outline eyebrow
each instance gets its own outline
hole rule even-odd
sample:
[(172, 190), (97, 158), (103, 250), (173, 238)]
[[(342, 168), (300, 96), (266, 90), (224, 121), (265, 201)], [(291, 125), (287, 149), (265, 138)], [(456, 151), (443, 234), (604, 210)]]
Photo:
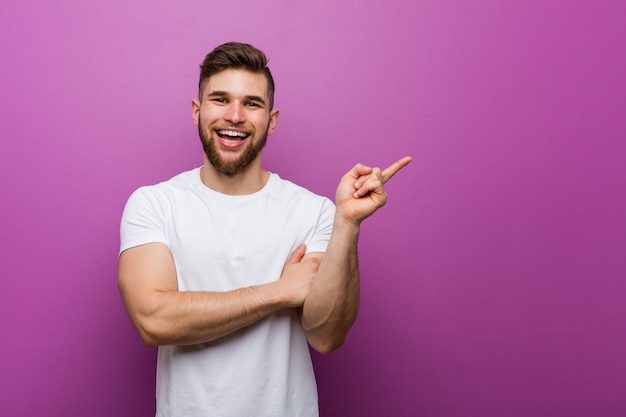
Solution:
[[(217, 90), (216, 91), (212, 91), (206, 94), (206, 97), (225, 97), (229, 96), (229, 93), (225, 91)], [(262, 97), (254, 95), (247, 95), (246, 94), (245, 99), (249, 101), (255, 101), (263, 104), (264, 105), (266, 104), (265, 100)]]

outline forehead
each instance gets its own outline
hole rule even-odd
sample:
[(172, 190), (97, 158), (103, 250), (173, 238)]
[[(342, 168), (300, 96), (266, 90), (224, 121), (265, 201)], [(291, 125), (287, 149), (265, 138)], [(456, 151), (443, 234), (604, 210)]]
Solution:
[(206, 95), (216, 91), (223, 92), (230, 95), (243, 97), (248, 96), (258, 96), (268, 99), (268, 85), (266, 77), (261, 73), (256, 73), (243, 69), (226, 69), (215, 74), (210, 77), (205, 84), (202, 95)]

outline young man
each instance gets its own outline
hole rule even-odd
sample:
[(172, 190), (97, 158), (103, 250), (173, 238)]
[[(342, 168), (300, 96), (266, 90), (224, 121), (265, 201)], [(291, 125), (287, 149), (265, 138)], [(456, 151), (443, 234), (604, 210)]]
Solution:
[(145, 344), (159, 346), (157, 370), (157, 416), (272, 416), (318, 416), (317, 391), (307, 343), (324, 354), (340, 347), (356, 317), (359, 305), (359, 275), (357, 263), (357, 245), (360, 223), (387, 201), (383, 184), (411, 160), (407, 156), (383, 171), (358, 164), (339, 181), (335, 204), (262, 169), (261, 152), (278, 119), (279, 111), (273, 108), (274, 84), (264, 53), (249, 45), (229, 42), (210, 52), (201, 66), (198, 98), (192, 101), (192, 115), (204, 149), (204, 166), (178, 175), (167, 182), (138, 189), (129, 199), (122, 218), (118, 284), (129, 315)]

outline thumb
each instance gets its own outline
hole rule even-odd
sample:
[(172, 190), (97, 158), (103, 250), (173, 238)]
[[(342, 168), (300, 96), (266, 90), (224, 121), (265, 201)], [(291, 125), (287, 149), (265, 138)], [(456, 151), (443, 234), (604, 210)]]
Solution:
[(306, 253), (306, 246), (303, 242), (291, 255), (286, 264), (294, 264), (299, 263)]

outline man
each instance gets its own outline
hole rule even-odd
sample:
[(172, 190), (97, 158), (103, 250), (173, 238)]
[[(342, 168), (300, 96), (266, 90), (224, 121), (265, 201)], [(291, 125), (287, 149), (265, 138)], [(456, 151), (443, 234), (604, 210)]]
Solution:
[(263, 53), (250, 45), (228, 42), (209, 53), (201, 67), (198, 98), (192, 101), (192, 115), (204, 149), (204, 166), (179, 175), (166, 182), (137, 190), (129, 199), (122, 218), (118, 284), (130, 318), (145, 344), (159, 346), (157, 370), (157, 416), (290, 416), (318, 416), (317, 391), (307, 343), (324, 354), (340, 347), (356, 317), (359, 305), (359, 275), (357, 263), (357, 242), (361, 221), (387, 202), (383, 184), (411, 160), (407, 156), (383, 171), (358, 164), (341, 179), (336, 194), (336, 207), (329, 201), (264, 170), (261, 165), (262, 148), (278, 122), (279, 110), (273, 109), (274, 83)]

